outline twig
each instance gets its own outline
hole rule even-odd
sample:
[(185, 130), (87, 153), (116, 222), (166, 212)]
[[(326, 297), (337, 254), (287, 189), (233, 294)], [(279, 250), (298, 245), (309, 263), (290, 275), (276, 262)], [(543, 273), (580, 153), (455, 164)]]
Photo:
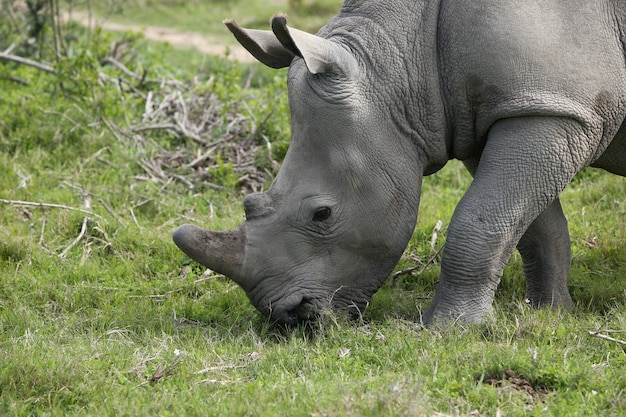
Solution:
[(30, 83), (27, 81), (21, 78), (13, 76), (5, 76), (7, 77), (2, 77), (10, 81), (26, 86), (30, 86)]
[(429, 259), (425, 264), (421, 266), (419, 265), (409, 268), (395, 272), (391, 277), (390, 286), (393, 287), (398, 277), (403, 275), (407, 275), (411, 274), (415, 270), (419, 269), (418, 275), (422, 274), (428, 266), (432, 264), (439, 255), (443, 249), (442, 245)]
[(62, 31), (62, 24), (60, 14), (58, 1), (51, 0), (49, 3), (50, 13), (52, 17), (52, 27), (54, 43), (54, 47), (57, 57), (61, 57), (62, 55), (66, 55), (65, 50), (64, 39)]
[(177, 367), (179, 363), (181, 358), (180, 356), (176, 356), (174, 360), (170, 365), (163, 367), (158, 368), (154, 373), (149, 379), (149, 383), (155, 383), (166, 377), (173, 375), (173, 374)]
[[(64, 113), (58, 112), (57, 111), (45, 110), (41, 107), (40, 110), (43, 114), (49, 114), (59, 116), (65, 120), (69, 121), (75, 128), (79, 128), (80, 129), (85, 130), (85, 127), (79, 123), (75, 121)], [(74, 131), (73, 127), (70, 131)]]
[(209, 148), (206, 152), (189, 163), (182, 166), (185, 168), (194, 168), (201, 164), (213, 154), (215, 150), (215, 146)]
[(141, 82), (137, 86), (141, 86), (147, 83), (155, 83), (163, 85), (167, 85), (176, 86), (180, 84), (178, 80), (169, 81), (162, 79), (146, 79), (147, 71), (140, 75), (132, 71), (127, 67), (116, 59), (112, 57), (104, 57), (100, 62), (101, 65), (109, 64), (117, 68), (123, 72), (123, 73), (132, 78)]
[(205, 379), (199, 381), (195, 383), (195, 385), (206, 384), (204, 383), (215, 384), (224, 385), (233, 384), (237, 382), (239, 380), (225, 380), (209, 379)]
[(5, 51), (2, 52), (5, 54), (10, 54), (16, 46), (13, 42)]
[(142, 126), (137, 126), (132, 128), (132, 133), (137, 133), (145, 131), (156, 130), (172, 130), (175, 132), (173, 133), (178, 133), (178, 126), (174, 124), (170, 123), (165, 123), (167, 124), (146, 125)]
[(171, 218), (169, 220), (157, 227), (157, 230), (161, 230), (167, 227), (169, 227), (173, 224), (177, 222), (180, 219), (178, 218)]
[(3, 52), (0, 52), (0, 60), (5, 60), (29, 66), (43, 71), (49, 73), (57, 75), (59, 73), (52, 67), (48, 65), (35, 61), (7, 53)]
[(99, 198), (98, 201), (112, 217), (116, 218), (118, 221), (124, 225), (126, 225), (124, 221), (114, 212), (102, 198)]
[(104, 117), (100, 117), (103, 122), (107, 127), (111, 133), (115, 136), (118, 141), (124, 143), (124, 140), (120, 133), (120, 129), (115, 125)]
[(44, 239), (44, 235), (46, 224), (47, 222), (45, 218), (44, 218), (42, 222), (42, 224), (40, 234), (40, 238), (38, 244), (43, 247), (45, 247)]
[(229, 369), (238, 369), (247, 367), (250, 364), (248, 363), (241, 365), (233, 365), (235, 364), (228, 365), (214, 366), (208, 367), (198, 371), (194, 372), (195, 375), (198, 375), (210, 372), (221, 371), (223, 371)]
[(133, 210), (132, 206), (130, 209), (130, 213), (133, 220), (136, 225), (139, 229), (143, 229), (138, 222)]
[(0, 199), (0, 203), (12, 205), (33, 207), (48, 208), (56, 208), (80, 212), (85, 214), (99, 218), (103, 217), (91, 211), (80, 208), (72, 207), (60, 204), (50, 203), (34, 202), (14, 200)]
[(82, 224), (81, 230), (77, 238), (58, 256), (62, 259), (66, 259), (67, 254), (84, 236), (87, 230), (87, 225), (89, 218), (85, 217)]
[(623, 346), (626, 346), (626, 341), (625, 341), (611, 337), (605, 334), (606, 333), (615, 333), (622, 332), (624, 331), (606, 330), (600, 330), (596, 331), (589, 331), (589, 335), (596, 337), (606, 340), (610, 341), (615, 342)]
[(105, 64), (109, 64), (119, 69), (125, 74), (132, 78), (137, 79), (141, 79), (141, 76), (140, 76), (129, 69), (124, 65), (123, 64), (112, 57), (104, 57), (100, 62), (100, 63), (103, 67)]
[[(24, 30), (22, 26), (18, 21), (18, 17), (15, 12), (11, 3), (12, 2), (4, 2), (4, 4), (6, 4), (9, 14), (10, 17), (15, 27), (20, 34), (22, 38), (28, 38), (28, 36)], [(21, 20), (24, 20), (23, 16)]]

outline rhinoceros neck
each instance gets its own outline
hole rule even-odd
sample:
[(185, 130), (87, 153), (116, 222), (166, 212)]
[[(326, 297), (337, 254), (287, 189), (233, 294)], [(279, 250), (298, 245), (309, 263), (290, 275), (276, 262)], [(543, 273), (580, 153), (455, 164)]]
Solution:
[(447, 132), (444, 106), (438, 72), (437, 35), (437, 23), (440, 0), (351, 1), (346, 0), (339, 15), (332, 19), (318, 34), (323, 37), (336, 40), (351, 49), (358, 58), (371, 92), (368, 96), (381, 101), (378, 106), (392, 117), (400, 132), (417, 146), (425, 161), (424, 174), (434, 173), (449, 160), (448, 152), (449, 136)]

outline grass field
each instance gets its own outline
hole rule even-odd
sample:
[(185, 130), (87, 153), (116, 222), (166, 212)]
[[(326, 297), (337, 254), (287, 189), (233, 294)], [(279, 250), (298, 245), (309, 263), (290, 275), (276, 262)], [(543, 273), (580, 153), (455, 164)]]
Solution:
[[(331, 315), (315, 329), (280, 330), (261, 317), (234, 283), (191, 262), (171, 243), (171, 231), (183, 222), (219, 229), (234, 227), (243, 219), (242, 197), (253, 188), (269, 185), (287, 145), (289, 132), (284, 70), (276, 73), (144, 42), (141, 38), (69, 29), (78, 38), (57, 58), (48, 49), (55, 37), (44, 32), (41, 49), (33, 49), (0, 17), (0, 51), (15, 43), (14, 54), (50, 64), (55, 73), (0, 60), (0, 253), (0, 416), (122, 415), (413, 416), (622, 416), (626, 414), (626, 349), (618, 340), (626, 340), (626, 179), (591, 170), (581, 173), (561, 196), (569, 220), (573, 254), (570, 288), (576, 306), (573, 311), (535, 311), (524, 304), (524, 282), (519, 254), (512, 257), (495, 298), (496, 320), (483, 325), (424, 329), (417, 323), (435, 290), (439, 269), (437, 252), (443, 244), (451, 213), (471, 180), (456, 161), (425, 181), (417, 228), (397, 270), (423, 263), (417, 274), (399, 276), (394, 285), (385, 284), (358, 321)], [(144, 24), (174, 24), (193, 29), (203, 2), (151, 2), (153, 11), (175, 11), (179, 22), (147, 16)], [(249, 7), (265, 21), (274, 10)], [(444, 224), (435, 239), (432, 232), (438, 220)], [(246, 163), (234, 163), (233, 151)], [(211, 2), (216, 6), (244, 2)]]
[[(196, 1), (129, 0), (127, 1), (106, 1), (93, 3), (94, 12), (101, 18), (127, 24), (152, 25), (202, 33), (225, 43), (234, 43), (232, 37), (222, 24), (223, 19), (236, 19), (239, 24), (245, 27), (261, 29), (269, 29), (269, 20), (274, 13), (288, 13), (290, 20), (290, 24), (307, 31), (315, 32), (328, 21), (328, 19), (339, 12), (341, 1), (337, 0), (238, 0)], [(86, 10), (83, 6), (76, 10)]]

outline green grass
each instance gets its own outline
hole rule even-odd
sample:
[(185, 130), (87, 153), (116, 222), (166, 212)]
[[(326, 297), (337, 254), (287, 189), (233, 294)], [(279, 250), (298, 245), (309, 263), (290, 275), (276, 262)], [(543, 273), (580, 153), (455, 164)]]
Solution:
[[(147, 177), (140, 161), (164, 150), (196, 149), (195, 142), (154, 133), (144, 145), (116, 138), (103, 123), (102, 116), (120, 126), (142, 117), (143, 102), (106, 84), (90, 84), (95, 66), (88, 56), (72, 61), (71, 75), (77, 83), (60, 85), (55, 78), (21, 66), (0, 66), (0, 73), (18, 76), (31, 84), (27, 87), (0, 76), (0, 198), (14, 203), (0, 203), (0, 415), (16, 416), (115, 415), (249, 415), (304, 416), (486, 415), (621, 416), (626, 413), (626, 353), (621, 344), (589, 335), (597, 329), (626, 330), (624, 261), (626, 257), (626, 180), (592, 169), (579, 175), (561, 197), (569, 221), (574, 251), (570, 287), (576, 307), (570, 312), (531, 309), (523, 303), (524, 284), (520, 257), (513, 255), (496, 296), (496, 321), (482, 325), (424, 329), (417, 324), (435, 289), (439, 270), (438, 257), (419, 274), (404, 276), (380, 289), (359, 321), (332, 314), (315, 329), (301, 327), (289, 332), (272, 327), (250, 304), (242, 291), (228, 279), (210, 274), (184, 256), (171, 241), (171, 230), (185, 221), (216, 228), (231, 228), (243, 220), (242, 191), (230, 181), (221, 192), (209, 187), (190, 188), (182, 182), (159, 182)], [(274, 75), (257, 68), (253, 87), (242, 90), (249, 70), (224, 61), (203, 58), (139, 41), (135, 58), (126, 62), (132, 69), (149, 68), (151, 77), (161, 73), (213, 81), (213, 91), (223, 99), (247, 105), (236, 110), (257, 121), (274, 111), (262, 133), (280, 145), (288, 134), (286, 104), (268, 94), (284, 83), (284, 71)], [(444, 242), (445, 230), (455, 206), (472, 179), (453, 161), (439, 173), (425, 180), (417, 228), (398, 269), (427, 262)], [(66, 208), (21, 206), (14, 201), (56, 203)], [(437, 219), (444, 223), (432, 248), (430, 242)], [(184, 69), (168, 57), (184, 55), (190, 64)], [(69, 208), (82, 208), (90, 200), (90, 215)], [(626, 341), (626, 333), (611, 334)], [(99, 68), (118, 77), (110, 67)], [(155, 92), (156, 85), (141, 90)]]
[(293, 26), (314, 33), (332, 17), (339, 12), (342, 2), (338, 0), (302, 0), (298, 1), (276, 0), (217, 0), (207, 1), (197, 0), (193, 1), (159, 0), (130, 0), (122, 1), (93, 2), (94, 11), (102, 18), (126, 24), (160, 26), (201, 33), (210, 36), (214, 39), (231, 44), (235, 41), (222, 24), (223, 19), (234, 19), (241, 25), (245, 27), (269, 30), (269, 21), (272, 15), (278, 13), (287, 13)]

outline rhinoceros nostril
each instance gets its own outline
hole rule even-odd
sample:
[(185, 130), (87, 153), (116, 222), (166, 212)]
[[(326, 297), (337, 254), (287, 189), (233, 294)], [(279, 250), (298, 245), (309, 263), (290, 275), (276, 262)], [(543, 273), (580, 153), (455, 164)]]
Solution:
[(289, 312), (287, 316), (287, 319), (286, 324), (290, 326), (293, 326), (297, 324), (298, 322), (298, 317), (296, 313), (294, 312)]
[(305, 297), (295, 306), (287, 311), (287, 324), (293, 325), (310, 321), (316, 316), (315, 305), (311, 300)]
[(264, 216), (272, 212), (271, 203), (271, 199), (267, 193), (252, 193), (245, 198), (243, 203), (245, 215), (247, 220)]

